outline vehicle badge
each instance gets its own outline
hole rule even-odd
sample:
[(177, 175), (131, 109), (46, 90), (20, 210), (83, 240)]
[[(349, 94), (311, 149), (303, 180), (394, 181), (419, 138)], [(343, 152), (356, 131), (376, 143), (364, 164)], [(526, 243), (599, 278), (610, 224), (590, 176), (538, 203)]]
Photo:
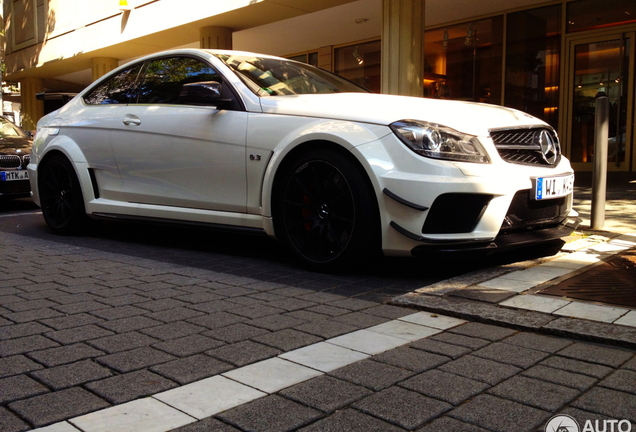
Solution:
[(557, 145), (554, 139), (550, 133), (545, 130), (541, 130), (536, 136), (535, 134), (535, 139), (540, 147), (542, 155), (544, 159), (549, 165), (553, 165), (557, 161), (558, 153)]

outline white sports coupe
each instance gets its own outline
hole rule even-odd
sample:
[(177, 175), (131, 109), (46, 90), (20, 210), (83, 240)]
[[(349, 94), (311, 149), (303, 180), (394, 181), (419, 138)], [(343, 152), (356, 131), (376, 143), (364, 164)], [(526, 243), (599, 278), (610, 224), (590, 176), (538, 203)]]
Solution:
[(247, 52), (183, 49), (153, 54), (120, 67), (87, 87), (65, 106), (39, 120), (28, 171), (35, 203), (41, 206), (46, 223), (55, 233), (68, 234), (83, 226), (88, 217), (187, 224), (260, 233), (282, 240), (301, 261), (317, 269), (331, 269), (380, 251), (391, 256), (416, 256), (446, 252), (490, 252), (543, 244), (570, 234), (578, 226), (578, 214), (572, 210), (573, 170), (561, 151), (556, 131), (546, 123), (525, 113), (499, 106), (465, 102), (374, 94), (334, 74), (291, 60)]

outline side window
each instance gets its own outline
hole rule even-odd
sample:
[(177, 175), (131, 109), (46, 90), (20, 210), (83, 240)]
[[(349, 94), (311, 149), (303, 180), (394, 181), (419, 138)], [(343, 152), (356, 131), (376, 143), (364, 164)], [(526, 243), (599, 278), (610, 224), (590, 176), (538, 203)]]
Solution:
[(94, 105), (103, 104), (128, 104), (134, 93), (135, 83), (142, 65), (138, 64), (126, 69), (100, 85), (84, 96), (84, 101), (88, 104)]
[(138, 88), (138, 96), (137, 103), (144, 104), (170, 104), (205, 105), (207, 100), (220, 99), (221, 83), (222, 78), (213, 68), (197, 59), (186, 57), (177, 57), (156, 60), (148, 63), (143, 81)]

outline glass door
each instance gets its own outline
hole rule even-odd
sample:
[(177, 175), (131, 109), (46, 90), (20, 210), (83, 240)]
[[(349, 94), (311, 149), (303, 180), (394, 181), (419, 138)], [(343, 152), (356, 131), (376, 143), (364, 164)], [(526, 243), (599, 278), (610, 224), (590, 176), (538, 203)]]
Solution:
[(632, 129), (634, 121), (633, 105), (634, 67), (633, 49), (634, 33), (628, 32), (571, 38), (568, 43), (566, 85), (567, 92), (565, 148), (575, 170), (591, 170), (594, 156), (595, 114), (596, 96), (603, 93), (609, 98), (609, 127), (608, 170), (621, 171), (630, 169), (633, 146)]

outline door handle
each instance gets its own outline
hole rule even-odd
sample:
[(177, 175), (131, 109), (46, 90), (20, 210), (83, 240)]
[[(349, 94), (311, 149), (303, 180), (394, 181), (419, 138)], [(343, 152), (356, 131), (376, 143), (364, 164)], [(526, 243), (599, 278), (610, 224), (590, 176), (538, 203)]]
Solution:
[(137, 117), (133, 116), (126, 116), (122, 121), (123, 124), (127, 126), (131, 125), (135, 125), (137, 126), (141, 124), (141, 120)]

